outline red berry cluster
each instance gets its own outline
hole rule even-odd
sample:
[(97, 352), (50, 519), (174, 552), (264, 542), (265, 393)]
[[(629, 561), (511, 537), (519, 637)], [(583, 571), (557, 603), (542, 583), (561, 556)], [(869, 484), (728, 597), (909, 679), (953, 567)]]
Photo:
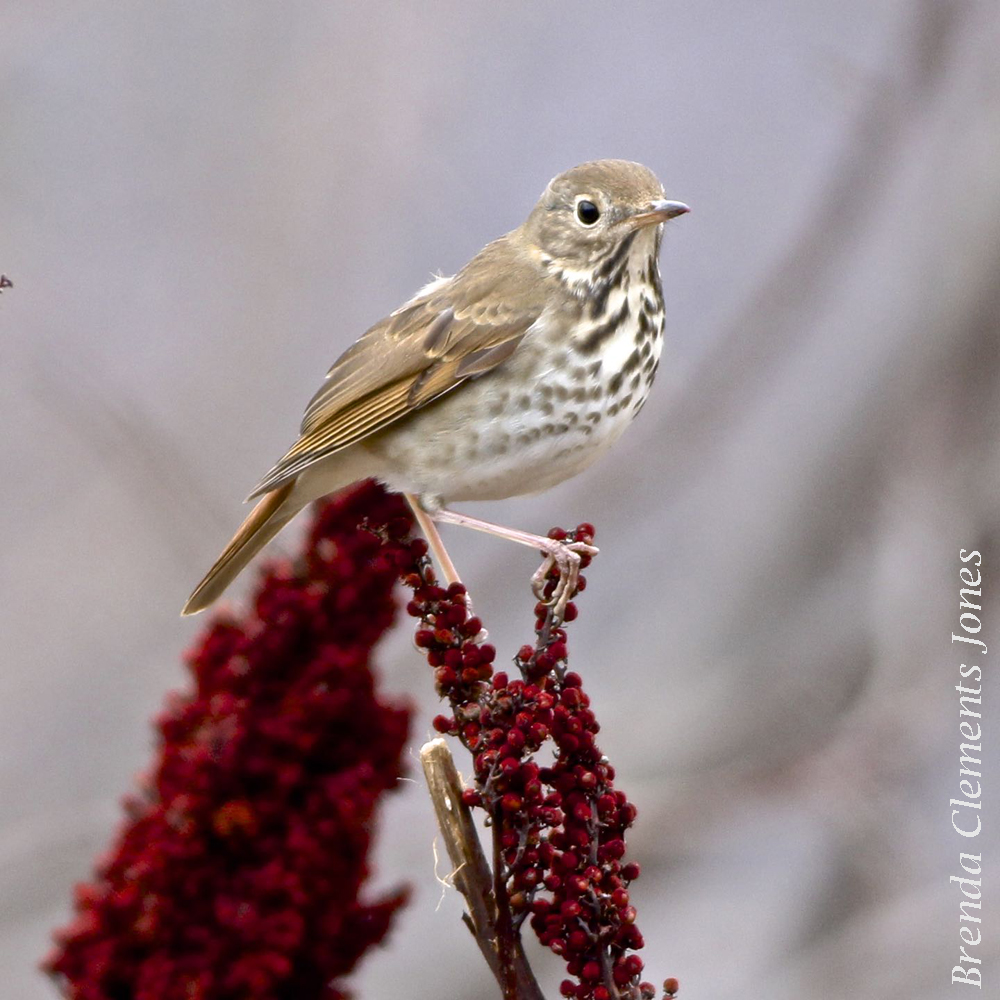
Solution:
[[(615, 772), (594, 741), (599, 727), (579, 676), (567, 670), (566, 629), (556, 626), (545, 602), (536, 605), (536, 643), (522, 647), (514, 661), (520, 677), (494, 671), (495, 648), (478, 640), (483, 623), (470, 615), (463, 585), (437, 586), (422, 539), (399, 543), (411, 561), (403, 580), (414, 592), (407, 611), (423, 623), (414, 638), (433, 668), (438, 692), (449, 701), (452, 713), (433, 720), (438, 732), (456, 735), (473, 756), (475, 785), (465, 792), (465, 803), (487, 811), (495, 840), (494, 858), (503, 866), (498, 884), (505, 890), (510, 929), (515, 934), (526, 919), (544, 945), (564, 958), (571, 977), (562, 983), (561, 994), (581, 1000), (635, 1000), (656, 996), (652, 984), (639, 981), (644, 962), (633, 952), (643, 946), (628, 888), (639, 875), (639, 865), (625, 862), (625, 832), (635, 819), (636, 809), (614, 785)], [(590, 543), (595, 533), (592, 525), (582, 523), (571, 534), (555, 528), (550, 537)], [(539, 766), (534, 757), (546, 744), (553, 745), (555, 758), (551, 766)], [(546, 583), (546, 596), (551, 596), (559, 576), (553, 568)], [(576, 618), (576, 606), (569, 602), (563, 621)], [(581, 576), (576, 590), (583, 590), (586, 580)]]
[(394, 618), (393, 588), (399, 572), (397, 555), (357, 524), (365, 517), (409, 531), (409, 515), (401, 500), (368, 483), (333, 500), (320, 514), (299, 564), (270, 571), (256, 595), (255, 614), (215, 621), (187, 659), (195, 685), (191, 694), (173, 697), (158, 723), (162, 743), (155, 771), (142, 794), (126, 800), (128, 821), (110, 855), (100, 863), (94, 882), (77, 888), (75, 921), (56, 935), (58, 946), (45, 965), (74, 1000), (334, 1000), (345, 995), (335, 981), (349, 972), (365, 949), (382, 938), (406, 894), (400, 891), (368, 903), (358, 898), (365, 878), (378, 795), (397, 786), (409, 713), (382, 703), (375, 693), (370, 661), (372, 647)]

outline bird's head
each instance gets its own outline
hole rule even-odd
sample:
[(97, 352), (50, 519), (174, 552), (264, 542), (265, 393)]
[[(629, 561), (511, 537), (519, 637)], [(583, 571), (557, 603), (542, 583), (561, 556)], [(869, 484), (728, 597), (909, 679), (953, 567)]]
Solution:
[[(567, 268), (585, 268), (594, 266), (638, 230), (657, 234), (665, 221), (690, 211), (683, 203), (666, 199), (663, 186), (651, 170), (638, 163), (621, 160), (597, 160), (578, 165), (552, 179), (522, 228), (524, 239), (545, 256)], [(658, 240), (650, 240), (650, 247), (658, 244)]]

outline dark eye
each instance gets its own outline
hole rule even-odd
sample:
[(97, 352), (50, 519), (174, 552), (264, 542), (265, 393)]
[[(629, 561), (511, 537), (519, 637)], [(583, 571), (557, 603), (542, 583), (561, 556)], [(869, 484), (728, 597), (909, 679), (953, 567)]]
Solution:
[(596, 223), (600, 217), (600, 211), (594, 203), (588, 200), (580, 200), (577, 205), (577, 215), (581, 223), (585, 225), (590, 226)]

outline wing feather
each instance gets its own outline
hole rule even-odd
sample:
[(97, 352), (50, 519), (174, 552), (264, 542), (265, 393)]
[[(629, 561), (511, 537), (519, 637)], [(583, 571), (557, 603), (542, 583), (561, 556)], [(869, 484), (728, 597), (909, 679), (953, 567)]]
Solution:
[(545, 308), (541, 269), (507, 236), (483, 249), (455, 278), (438, 280), (390, 316), (373, 326), (335, 362), (303, 415), (300, 438), (258, 484), (250, 498), (275, 489), (299, 475), (306, 467), (375, 433), (411, 413), (469, 379), (484, 374), (509, 358)]

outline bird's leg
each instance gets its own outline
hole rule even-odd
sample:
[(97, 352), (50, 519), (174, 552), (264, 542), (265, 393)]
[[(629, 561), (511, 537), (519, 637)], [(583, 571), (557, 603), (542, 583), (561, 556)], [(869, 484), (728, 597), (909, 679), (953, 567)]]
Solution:
[(553, 564), (559, 569), (560, 577), (554, 593), (547, 603), (551, 606), (557, 619), (562, 620), (565, 608), (576, 588), (582, 554), (595, 555), (600, 551), (594, 546), (583, 542), (566, 542), (538, 535), (515, 528), (511, 528), (453, 511), (442, 509), (428, 514), (434, 521), (458, 525), (487, 533), (538, 549), (545, 553), (545, 559), (532, 578), (532, 590), (541, 601), (546, 578)]
[(404, 493), (403, 496), (410, 507), (420, 529), (440, 568), (442, 574), (447, 584), (461, 582), (460, 578), (433, 520), (421, 505), (419, 500), (414, 494)]
[[(419, 498), (412, 494), (404, 493), (404, 498), (410, 507), (416, 521), (440, 569), (442, 576), (447, 584), (462, 582), (432, 518), (421, 505)], [(474, 617), (474, 610), (471, 597), (467, 592), (465, 598), (468, 615)], [(488, 637), (487, 631), (483, 628), (476, 638), (476, 642), (485, 642)]]

